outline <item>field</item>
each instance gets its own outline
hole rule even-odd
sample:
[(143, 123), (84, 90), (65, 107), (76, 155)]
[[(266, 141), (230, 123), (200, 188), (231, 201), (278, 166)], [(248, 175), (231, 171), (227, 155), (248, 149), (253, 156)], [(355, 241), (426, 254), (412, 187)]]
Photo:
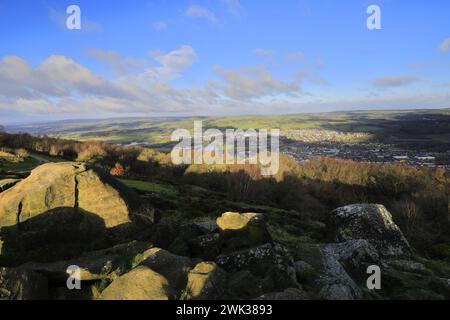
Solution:
[(119, 179), (120, 181), (129, 187), (139, 191), (146, 192), (154, 193), (170, 198), (176, 197), (178, 193), (176, 189), (172, 186), (170, 185), (166, 185), (155, 183), (136, 180), (123, 179)]
[(37, 135), (45, 135), (81, 141), (98, 141), (119, 144), (144, 143), (165, 150), (171, 145), (170, 136), (175, 129), (181, 128), (193, 130), (193, 120), (202, 120), (204, 129), (208, 128), (273, 129), (277, 128), (281, 130), (282, 136), (288, 135), (290, 131), (313, 129), (342, 133), (364, 133), (372, 135), (374, 140), (399, 144), (434, 145), (448, 149), (450, 142), (450, 109), (440, 110), (386, 111), (370, 111), (340, 112), (313, 114), (270, 116), (250, 116), (207, 118), (135, 118), (123, 119), (64, 121), (52, 123), (9, 126), (7, 130), (12, 133), (25, 132)]

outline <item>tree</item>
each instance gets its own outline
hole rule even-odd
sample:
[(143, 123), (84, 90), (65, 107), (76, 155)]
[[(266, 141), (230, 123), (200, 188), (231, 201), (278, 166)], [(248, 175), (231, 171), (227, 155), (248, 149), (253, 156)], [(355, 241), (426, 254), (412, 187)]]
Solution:
[(107, 153), (103, 147), (99, 144), (94, 142), (88, 142), (82, 145), (82, 150), (78, 155), (77, 161), (88, 162), (92, 162), (99, 161), (105, 157), (106, 157)]
[(110, 174), (113, 176), (118, 177), (120, 177), (124, 175), (125, 171), (123, 167), (120, 163), (116, 163), (114, 167), (110, 170)]
[(20, 149), (16, 149), (15, 152), (16, 156), (18, 156), (20, 158), (25, 159), (23, 158), (27, 158), (29, 157), (29, 153), (26, 149), (22, 148), (18, 148)]
[(1, 124), (0, 127), (0, 146), (3, 146), (5, 143), (7, 139), (7, 135), (5, 131), (5, 129)]

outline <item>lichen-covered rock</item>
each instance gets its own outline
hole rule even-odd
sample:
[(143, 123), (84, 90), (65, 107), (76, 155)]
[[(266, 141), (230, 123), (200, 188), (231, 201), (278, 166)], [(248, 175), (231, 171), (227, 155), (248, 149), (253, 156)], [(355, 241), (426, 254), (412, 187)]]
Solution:
[(353, 300), (362, 299), (363, 295), (361, 290), (351, 277), (348, 274), (340, 262), (331, 254), (324, 253), (323, 258), (323, 267), (322, 271), (323, 273), (318, 280), (318, 284), (322, 287), (318, 295), (323, 299), (328, 300)]
[(312, 279), (316, 274), (316, 272), (312, 266), (304, 261), (296, 261), (294, 264), (295, 269), (297, 278), (300, 281), (306, 281)]
[(177, 293), (180, 293), (186, 286), (188, 279), (188, 275), (191, 270), (196, 264), (198, 260), (182, 256), (178, 256), (160, 248), (151, 248), (143, 253), (140, 259), (143, 261), (139, 264), (145, 266), (162, 275), (168, 280), (171, 287), (175, 289)]
[(352, 278), (351, 278), (338, 258), (330, 248), (324, 245), (303, 244), (297, 248), (296, 254), (296, 258), (299, 258), (312, 266), (317, 273), (317, 277), (312, 281), (318, 293), (319, 298), (327, 300), (351, 300), (362, 299), (363, 295), (361, 290)]
[(48, 293), (48, 282), (45, 277), (31, 271), (16, 269), (4, 268), (0, 268), (0, 300), (38, 300), (47, 299)]
[(3, 179), (5, 180), (0, 180), (0, 193), (9, 189), (16, 185), (17, 183), (21, 181), (21, 179)]
[(349, 240), (344, 242), (327, 244), (322, 247), (327, 254), (331, 254), (335, 256), (337, 260), (349, 267), (355, 270), (364, 270), (367, 265), (380, 262), (380, 257), (376, 248), (370, 244), (367, 240), (359, 239), (361, 240)]
[(78, 208), (96, 215), (104, 221), (105, 227), (110, 228), (130, 222), (130, 208), (137, 199), (132, 191), (110, 176), (95, 168), (82, 163), (68, 162), (66, 163), (51, 163), (42, 165), (32, 171), (30, 176), (16, 184), (14, 188), (0, 193), (0, 227), (13, 226), (31, 219), (41, 214), (57, 208)]
[(218, 230), (218, 226), (215, 220), (210, 219), (210, 220), (195, 221), (191, 223), (193, 225), (201, 230), (205, 233), (212, 233), (217, 231)]
[(377, 249), (378, 253), (383, 256), (407, 256), (411, 254), (411, 247), (402, 232), (393, 220), (391, 215), (383, 205), (371, 204), (355, 204), (339, 208), (331, 212), (329, 222), (330, 231), (334, 241), (339, 242), (362, 239), (366, 240)]
[(256, 299), (257, 300), (291, 300), (289, 301), (296, 300), (309, 300), (310, 298), (308, 294), (304, 291), (297, 288), (288, 288), (282, 292), (278, 292), (268, 293), (263, 295)]
[(218, 233), (212, 233), (197, 237), (188, 241), (188, 245), (190, 253), (193, 257), (195, 257), (210, 261), (215, 259), (219, 255), (221, 251), (222, 239)]
[(290, 287), (296, 287), (298, 284), (295, 271), (294, 261), (288, 250), (279, 244), (268, 244), (248, 249), (220, 255), (216, 258), (215, 262), (220, 266), (230, 273), (236, 272), (242, 270), (247, 270), (256, 276), (265, 279), (266, 285), (269, 289), (269, 292), (283, 290)]
[(385, 264), (390, 267), (400, 270), (411, 272), (425, 273), (427, 272), (427, 268), (422, 263), (412, 260), (398, 259), (400, 260), (391, 260), (385, 261)]
[(136, 268), (118, 278), (109, 285), (101, 294), (99, 298), (101, 300), (169, 300), (173, 298), (173, 291), (169, 284), (168, 279), (145, 266), (140, 266)]
[(187, 287), (182, 298), (186, 300), (215, 300), (223, 297), (226, 280), (226, 272), (212, 262), (201, 262), (195, 266), (195, 268), (189, 272)]
[(115, 242), (124, 242), (134, 226), (131, 219), (135, 213), (142, 217), (139, 198), (135, 193), (109, 175), (95, 168), (85, 164), (73, 162), (45, 164), (33, 170), (29, 177), (19, 182), (12, 188), (0, 194), (0, 238), (3, 243), (0, 255), (0, 264), (14, 266), (29, 261), (47, 262), (74, 258), (84, 252), (111, 246)]
[(217, 219), (217, 223), (223, 243), (223, 252), (229, 252), (240, 249), (254, 247), (271, 242), (272, 240), (266, 226), (264, 218), (262, 214), (254, 213), (244, 213), (242, 214), (234, 212), (227, 212)]

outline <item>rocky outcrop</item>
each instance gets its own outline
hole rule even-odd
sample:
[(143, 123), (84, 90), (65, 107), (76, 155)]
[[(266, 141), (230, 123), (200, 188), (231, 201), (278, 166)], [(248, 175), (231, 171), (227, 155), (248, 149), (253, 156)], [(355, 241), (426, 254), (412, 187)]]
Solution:
[(151, 248), (143, 253), (140, 258), (142, 259), (141, 265), (145, 266), (162, 275), (167, 279), (171, 287), (174, 288), (178, 295), (185, 288), (188, 281), (188, 275), (191, 269), (195, 266), (198, 261), (187, 257), (178, 256), (160, 248)]
[(187, 287), (182, 298), (186, 300), (215, 300), (220, 299), (223, 297), (226, 280), (226, 272), (224, 271), (213, 262), (201, 262), (195, 266), (195, 268), (189, 272)]
[(38, 300), (47, 299), (48, 295), (48, 283), (46, 278), (38, 274), (31, 271), (6, 268), (0, 268), (0, 300)]
[(359, 287), (347, 272), (336, 254), (325, 245), (303, 244), (298, 248), (295, 256), (314, 268), (316, 274), (312, 281), (313, 285), (318, 293), (318, 298), (328, 300), (351, 300), (360, 299), (363, 297), (361, 289)]
[(117, 277), (131, 269), (133, 265), (141, 262), (144, 258), (144, 253), (151, 247), (150, 243), (134, 241), (129, 243), (117, 245), (111, 248), (96, 251), (85, 254), (78, 258), (70, 260), (47, 263), (30, 262), (17, 267), (20, 269), (32, 271), (43, 275), (53, 282), (65, 282), (68, 276), (67, 269), (70, 266), (78, 266), (80, 269), (80, 281), (93, 281)]
[(223, 240), (218, 233), (212, 233), (210, 234), (202, 235), (189, 240), (187, 243), (191, 255), (195, 257), (201, 258), (205, 260), (213, 260), (221, 253)]
[(0, 238), (3, 243), (0, 255), (0, 264), (12, 266), (29, 261), (47, 262), (68, 259), (78, 256), (83, 252), (107, 247), (118, 241), (124, 242), (133, 226), (132, 220), (135, 215), (140, 217), (151, 211), (142, 206), (138, 196), (131, 190), (100, 170), (85, 164), (71, 162), (45, 164), (32, 171), (29, 177), (19, 182), (12, 188), (0, 193)]
[(145, 266), (139, 266), (113, 281), (101, 294), (99, 298), (101, 300), (168, 300), (173, 298), (173, 290), (170, 286), (168, 280), (163, 276)]
[(137, 196), (129, 189), (111, 177), (97, 169), (82, 163), (70, 162), (66, 163), (53, 163), (45, 164), (32, 171), (30, 176), (18, 183), (15, 187), (0, 194), (0, 227), (13, 226), (34, 218), (48, 211), (59, 208), (78, 208), (84, 211), (89, 212), (97, 216), (103, 221), (106, 228), (112, 228), (130, 222), (131, 209), (139, 203)]
[(263, 214), (253, 213), (244, 213), (242, 214), (234, 212), (227, 212), (218, 218), (216, 222), (219, 228), (221, 238), (223, 242), (223, 250), (228, 251), (228, 252), (240, 249), (253, 247), (271, 242), (271, 238), (269, 233), (267, 230)]
[(355, 204), (339, 208), (331, 212), (329, 222), (330, 232), (334, 241), (339, 242), (344, 242), (350, 240), (358, 240), (360, 239), (367, 240), (369, 244), (376, 248), (377, 252), (383, 256), (409, 256), (411, 253), (411, 247), (400, 229), (393, 220), (392, 215), (388, 212), (384, 206), (375, 204)]
[(288, 250), (280, 244), (269, 244), (271, 243), (249, 249), (219, 255), (214, 261), (221, 267), (228, 272), (236, 272), (242, 270), (247, 270), (256, 276), (264, 279), (266, 288), (271, 291), (294, 287), (298, 285), (295, 273), (294, 261)]

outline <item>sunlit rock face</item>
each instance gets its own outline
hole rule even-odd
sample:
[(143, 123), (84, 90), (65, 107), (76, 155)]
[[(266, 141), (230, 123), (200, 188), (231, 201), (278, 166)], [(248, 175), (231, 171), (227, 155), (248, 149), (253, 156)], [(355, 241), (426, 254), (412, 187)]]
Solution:
[(400, 229), (393, 220), (392, 216), (383, 205), (375, 204), (354, 204), (339, 208), (331, 212), (329, 219), (330, 233), (334, 241), (339, 242), (362, 239), (367, 240), (383, 256), (407, 256), (411, 254), (411, 247)]
[(6, 265), (14, 265), (21, 262), (34, 261), (52, 261), (71, 258), (84, 251), (104, 247), (111, 245), (111, 239), (119, 237), (129, 231), (132, 221), (132, 215), (140, 204), (139, 198), (129, 189), (107, 174), (96, 168), (83, 163), (73, 162), (44, 164), (32, 171), (30, 176), (0, 194), (0, 238), (1, 242), (0, 261)]

